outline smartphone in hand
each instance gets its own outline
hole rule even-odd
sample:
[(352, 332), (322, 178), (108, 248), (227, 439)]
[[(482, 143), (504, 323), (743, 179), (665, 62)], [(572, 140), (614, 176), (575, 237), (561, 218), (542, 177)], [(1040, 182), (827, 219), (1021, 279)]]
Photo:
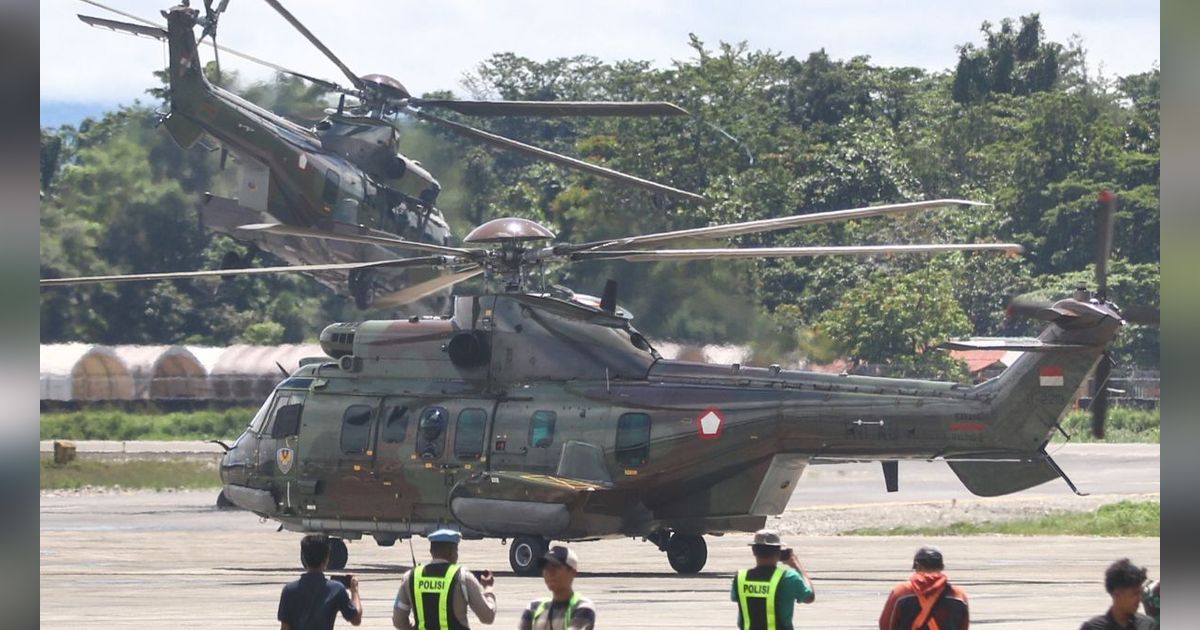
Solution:
[(328, 579), (342, 583), (347, 589), (351, 589), (352, 579), (352, 575), (331, 575)]
[(781, 560), (786, 562), (790, 560), (792, 556), (792, 548), (784, 548), (781, 552)]

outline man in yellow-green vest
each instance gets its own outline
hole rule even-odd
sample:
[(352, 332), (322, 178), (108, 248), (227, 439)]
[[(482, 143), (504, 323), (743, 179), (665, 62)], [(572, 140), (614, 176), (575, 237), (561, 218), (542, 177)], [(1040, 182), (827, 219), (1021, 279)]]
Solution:
[(591, 600), (574, 592), (574, 582), (579, 566), (577, 553), (567, 547), (557, 545), (551, 547), (545, 555), (537, 561), (552, 597), (533, 600), (523, 613), (517, 630), (593, 630), (596, 622), (596, 610)]
[(492, 624), (496, 613), (496, 599), (492, 589), (495, 580), (490, 571), (481, 571), (479, 575), (458, 564), (458, 546), (462, 535), (455, 530), (442, 529), (429, 534), (431, 562), (417, 566), (403, 575), (394, 606), (393, 627), (403, 630), (465, 630), (469, 628), (468, 607), (485, 624)]
[[(795, 603), (812, 603), (816, 597), (811, 580), (790, 548), (783, 546), (776, 531), (764, 529), (757, 532), (751, 545), (756, 564), (754, 568), (739, 571), (734, 578), (731, 593), (732, 601), (737, 602), (739, 611), (738, 626), (741, 630), (793, 630), (792, 617)], [(781, 561), (788, 567), (778, 566)]]

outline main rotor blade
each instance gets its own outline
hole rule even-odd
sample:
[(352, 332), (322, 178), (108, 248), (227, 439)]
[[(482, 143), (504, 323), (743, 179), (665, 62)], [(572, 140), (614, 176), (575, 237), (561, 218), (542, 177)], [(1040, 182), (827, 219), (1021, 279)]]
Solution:
[(462, 271), (437, 277), (428, 281), (409, 286), (402, 290), (375, 297), (371, 303), (371, 308), (390, 308), (405, 305), (479, 275), (485, 271), (482, 267), (475, 266)]
[(705, 198), (697, 194), (643, 179), (527, 144), (417, 110), (409, 108), (408, 111), (421, 119), (449, 128), (462, 134), (502, 148), (510, 149), (548, 161), (603, 177), (643, 189), (685, 198), (693, 201), (704, 202)]
[(363, 269), (372, 268), (402, 268), (420, 266), (440, 266), (454, 263), (441, 255), (414, 258), (389, 260), (361, 263), (338, 263), (274, 267), (252, 268), (135, 274), (49, 279), (40, 279), (40, 286), (47, 287), (110, 283), (115, 283), (177, 279), (269, 274), (276, 273), (296, 273)]
[(1107, 299), (1107, 277), (1113, 239), (1113, 231), (1116, 207), (1116, 197), (1111, 191), (1103, 190), (1099, 195), (1100, 206), (1098, 213), (1097, 243), (1095, 263), (1095, 269), (1097, 290), (1096, 292), (1097, 298), (1103, 301)]
[(414, 99), (414, 103), (422, 107), (435, 107), (473, 116), (536, 116), (540, 117), (561, 116), (674, 116), (689, 115), (686, 110), (672, 103), (666, 102), (590, 102), (568, 101), (481, 101), (459, 100), (434, 100)]
[(635, 247), (668, 243), (681, 240), (704, 238), (718, 238), (786, 229), (807, 225), (852, 220), (869, 217), (915, 211), (938, 207), (959, 207), (988, 206), (989, 204), (965, 200), (949, 199), (903, 203), (834, 211), (803, 214), (760, 220), (628, 237), (569, 246), (570, 251), (607, 247)]
[(1151, 326), (1160, 326), (1160, 310), (1158, 307), (1145, 305), (1133, 305), (1121, 309), (1122, 313), (1122, 318), (1129, 323)]
[(475, 250), (422, 243), (399, 238), (367, 234), (351, 234), (323, 231), (310, 228), (273, 223), (240, 225), (236, 229), (241, 230), (266, 233), (285, 236), (291, 236), (386, 246), (467, 258), (476, 258), (486, 254), (483, 250)]
[[(151, 37), (163, 41), (167, 40), (167, 31), (155, 23), (90, 0), (80, 0), (87, 3), (148, 25), (148, 27), (143, 27), (133, 24), (85, 15), (78, 15), (79, 19), (90, 26)], [(295, 76), (332, 91), (341, 92), (357, 96), (360, 94), (334, 82), (308, 75), (234, 49), (222, 45), (218, 45), (213, 41), (203, 41), (202, 44), (274, 70), (278, 72)]]
[(1096, 369), (1093, 379), (1095, 389), (1090, 407), (1092, 414), (1092, 420), (1091, 427), (1093, 436), (1098, 439), (1103, 439), (1105, 435), (1105, 425), (1109, 403), (1108, 382), (1111, 373), (1112, 361), (1107, 352), (1102, 357)]
[(639, 251), (616, 251), (602, 250), (577, 252), (566, 255), (571, 260), (606, 260), (617, 259), (637, 262), (675, 260), (706, 260), (715, 259), (797, 257), (835, 255), (923, 254), (928, 253), (932, 254), (956, 251), (995, 251), (1018, 253), (1024, 251), (1022, 245), (1007, 243), (982, 243), (978, 244), (922, 244), (908, 245), (793, 247), (725, 249), (690, 249)]
[(80, 0), (80, 1), (90, 5), (147, 25), (161, 28), (161, 25), (149, 20), (114, 8), (93, 0)]
[(276, 0), (266, 0), (267, 3), (279, 13), (295, 28), (341, 70), (356, 88), (365, 91), (366, 87), (362, 80), (353, 72), (309, 30), (296, 18)]
[(90, 26), (154, 38), (159, 40), (166, 41), (168, 35), (166, 30), (158, 26), (151, 25), (147, 26), (83, 15), (78, 15), (79, 19)]

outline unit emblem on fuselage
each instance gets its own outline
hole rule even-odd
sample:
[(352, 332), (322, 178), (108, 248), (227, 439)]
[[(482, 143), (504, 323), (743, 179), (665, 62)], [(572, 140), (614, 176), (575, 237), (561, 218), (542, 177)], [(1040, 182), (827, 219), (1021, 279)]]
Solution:
[(284, 447), (277, 450), (276, 457), (277, 466), (280, 474), (285, 474), (289, 473), (293, 466), (294, 460), (294, 453), (293, 449)]

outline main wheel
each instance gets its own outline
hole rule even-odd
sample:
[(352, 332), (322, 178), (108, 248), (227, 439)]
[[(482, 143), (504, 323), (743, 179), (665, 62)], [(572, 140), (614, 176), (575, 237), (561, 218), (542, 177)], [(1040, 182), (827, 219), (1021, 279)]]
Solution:
[(673, 569), (682, 574), (693, 574), (699, 572), (705, 565), (707, 558), (707, 548), (705, 540), (702, 536), (675, 533), (671, 538), (666, 551), (670, 565)]
[(539, 574), (537, 561), (545, 555), (548, 550), (549, 544), (547, 540), (541, 537), (531, 536), (519, 536), (514, 539), (510, 545), (509, 554), (510, 565), (514, 573), (519, 576), (535, 576)]
[(330, 538), (330, 554), (327, 568), (331, 570), (340, 570), (344, 569), (348, 561), (348, 551), (346, 543), (341, 538)]

